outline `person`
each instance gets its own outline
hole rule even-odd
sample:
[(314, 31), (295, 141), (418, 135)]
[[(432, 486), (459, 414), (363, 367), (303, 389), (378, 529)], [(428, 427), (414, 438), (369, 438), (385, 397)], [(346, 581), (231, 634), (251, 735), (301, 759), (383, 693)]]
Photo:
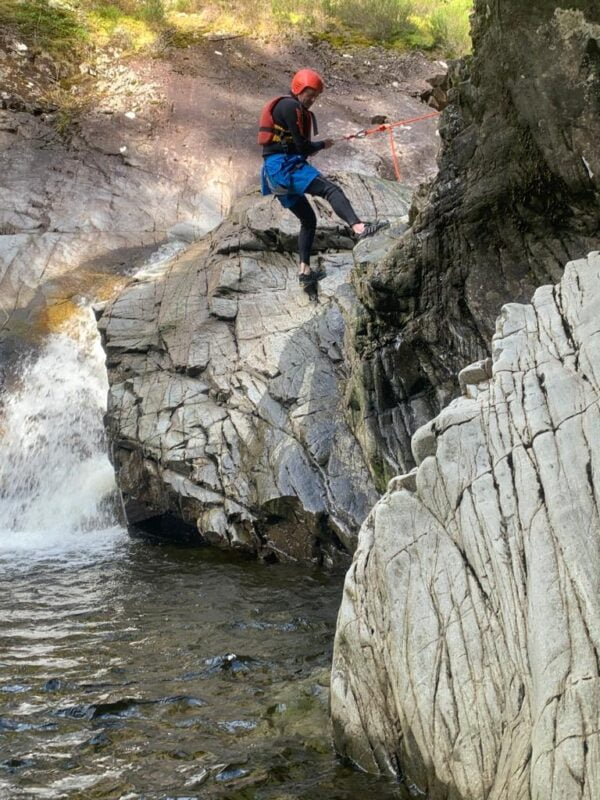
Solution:
[(311, 251), (316, 231), (316, 215), (305, 195), (321, 197), (328, 201), (337, 215), (348, 225), (359, 240), (372, 235), (378, 230), (388, 225), (388, 221), (364, 222), (358, 217), (347, 197), (339, 186), (322, 176), (318, 170), (308, 163), (308, 158), (321, 150), (329, 148), (334, 145), (334, 139), (312, 140), (312, 133), (318, 134), (316, 118), (310, 109), (324, 89), (324, 82), (320, 75), (312, 69), (302, 68), (292, 78), (289, 96), (278, 96), (269, 101), (263, 108), (259, 125), (258, 143), (263, 147), (263, 166), (261, 172), (261, 189), (263, 195), (274, 194), (282, 205), (290, 210), (298, 219), (301, 225), (298, 239), (299, 257), (299, 283), (309, 285), (326, 276), (323, 270), (312, 270), (310, 264)]

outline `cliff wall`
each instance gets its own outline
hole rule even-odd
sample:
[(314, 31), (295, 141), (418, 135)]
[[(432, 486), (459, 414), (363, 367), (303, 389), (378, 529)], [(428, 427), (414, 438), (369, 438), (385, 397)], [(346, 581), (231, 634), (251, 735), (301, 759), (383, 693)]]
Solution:
[(361, 439), (382, 489), (386, 479), (412, 466), (406, 438), (458, 393), (456, 375), (464, 364), (488, 356), (493, 323), (504, 301), (526, 302), (538, 285), (559, 280), (565, 263), (597, 248), (599, 229), (600, 158), (597, 143), (600, 138), (600, 6), (591, 0), (576, 0), (569, 4), (547, 0), (476, 0), (473, 21), (474, 56), (453, 66), (450, 102), (439, 124), (443, 147), (439, 160), (439, 174), (431, 186), (419, 193), (413, 211), (414, 225), (392, 253), (353, 277), (365, 312), (354, 328), (352, 384)]
[(600, 255), (569, 263), (560, 284), (539, 288), (530, 305), (510, 304), (503, 308), (492, 344), (492, 362), (474, 364), (460, 373), (464, 394), (416, 433), (412, 441), (416, 470), (393, 480), (363, 526), (353, 565), (347, 575), (337, 629), (332, 676), (332, 710), (337, 748), (362, 768), (397, 776), (415, 795), (435, 800), (580, 800), (600, 797), (600, 732), (600, 525), (598, 479), (600, 467), (600, 328), (597, 311), (600, 300)]
[(387, 251), (404, 229), (411, 191), (395, 182), (341, 174), (339, 179), (362, 218), (388, 217), (393, 224), (368, 242), (355, 244), (325, 202), (316, 203), (321, 218), (313, 258), (328, 276), (308, 293), (299, 285), (297, 274), (297, 220), (273, 198), (243, 197), (223, 225), (158, 270), (137, 277), (103, 313), (99, 321), (107, 354), (110, 388), (107, 420), (114, 462), (129, 521), (145, 529), (168, 534), (184, 529), (193, 539), (257, 554), (262, 557), (333, 562), (354, 550), (359, 527), (378, 497), (365, 457), (346, 415), (345, 332), (359, 305), (350, 278), (355, 261)]

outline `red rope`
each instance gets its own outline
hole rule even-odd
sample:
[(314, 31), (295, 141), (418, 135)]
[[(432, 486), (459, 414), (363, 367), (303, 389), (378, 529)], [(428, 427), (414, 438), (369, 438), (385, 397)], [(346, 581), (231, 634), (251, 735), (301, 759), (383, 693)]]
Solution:
[(401, 180), (401, 175), (397, 156), (396, 151), (395, 144), (392, 126), (389, 129), (389, 136), (391, 148), (393, 165), (398, 182)]
[(399, 182), (401, 177), (397, 155), (393, 133), (394, 127), (402, 126), (439, 116), (440, 112), (436, 111), (428, 114), (416, 117), (398, 121), (391, 123), (385, 123), (370, 129), (364, 129), (353, 134), (349, 134), (342, 137), (345, 140), (350, 140), (356, 138), (363, 138), (369, 135), (379, 132), (388, 131), (389, 135), (394, 171)]

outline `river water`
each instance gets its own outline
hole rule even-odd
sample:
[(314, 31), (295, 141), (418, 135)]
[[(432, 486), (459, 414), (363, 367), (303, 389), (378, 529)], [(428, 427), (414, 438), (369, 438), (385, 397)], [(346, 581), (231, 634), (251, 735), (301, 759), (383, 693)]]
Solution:
[(86, 310), (65, 329), (51, 335), (37, 357), (22, 366), (19, 383), (1, 397), (0, 435), (0, 798), (117, 798), (121, 800), (183, 798), (362, 800), (367, 791), (382, 800), (399, 796), (399, 787), (385, 780), (367, 776), (339, 763), (333, 754), (327, 706), (331, 650), (343, 576), (294, 566), (267, 566), (203, 548), (153, 544), (130, 537), (120, 525), (113, 475), (106, 453), (102, 421), (107, 387), (103, 359), (91, 311)]

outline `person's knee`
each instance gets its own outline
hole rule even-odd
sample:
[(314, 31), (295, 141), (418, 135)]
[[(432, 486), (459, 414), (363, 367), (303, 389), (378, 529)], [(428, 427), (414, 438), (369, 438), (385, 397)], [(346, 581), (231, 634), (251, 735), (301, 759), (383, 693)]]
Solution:
[(337, 185), (330, 181), (322, 177), (318, 177), (311, 183), (307, 189), (307, 193), (329, 200), (330, 196), (337, 191), (341, 191)]
[(339, 186), (331, 182), (327, 182), (327, 185), (324, 187), (322, 196), (335, 210), (340, 209), (349, 204), (348, 198)]
[(317, 220), (316, 215), (312, 208), (309, 206), (305, 213), (302, 215), (301, 222), (301, 227), (307, 232), (315, 232), (317, 225)]
[(328, 192), (325, 198), (331, 204), (335, 203), (336, 199), (347, 202), (347, 198), (343, 191), (340, 187), (332, 183), (328, 188)]

